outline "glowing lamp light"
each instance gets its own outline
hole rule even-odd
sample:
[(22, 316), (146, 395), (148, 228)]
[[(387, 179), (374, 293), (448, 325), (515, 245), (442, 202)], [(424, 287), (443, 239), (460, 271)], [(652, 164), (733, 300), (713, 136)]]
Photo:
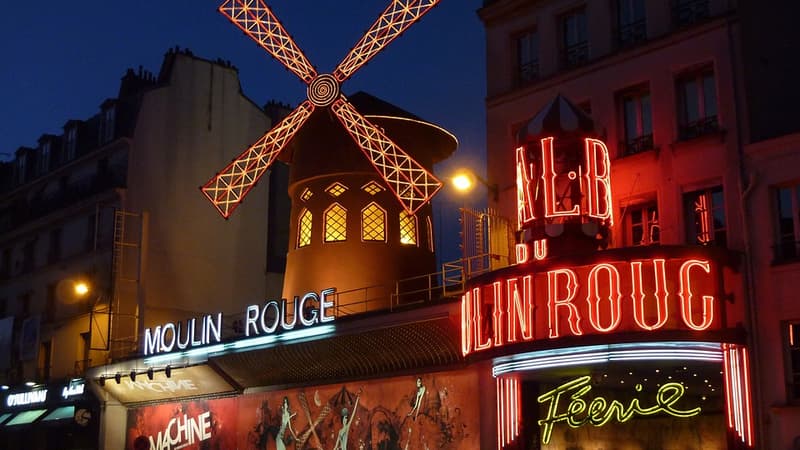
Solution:
[(28, 381), (24, 383), (27, 387), (32, 387), (36, 385), (36, 383), (32, 381)]
[(87, 295), (90, 289), (89, 286), (86, 282), (80, 281), (82, 282), (76, 282), (74, 286), (74, 293), (79, 296), (82, 296)]
[(464, 192), (468, 191), (473, 188), (474, 182), (468, 173), (461, 173), (454, 176), (451, 180), (453, 187), (459, 191)]

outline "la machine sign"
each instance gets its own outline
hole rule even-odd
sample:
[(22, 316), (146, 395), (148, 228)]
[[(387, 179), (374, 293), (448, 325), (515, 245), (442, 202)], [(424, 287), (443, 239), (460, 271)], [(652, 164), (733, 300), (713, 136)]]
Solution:
[(462, 351), (464, 355), (510, 344), (539, 340), (627, 332), (653, 332), (671, 330), (698, 332), (720, 328), (721, 273), (713, 259), (703, 255), (683, 256), (687, 252), (663, 247), (655, 257), (637, 258), (638, 249), (621, 249), (598, 253), (593, 263), (571, 263), (558, 259), (521, 264), (490, 273), (488, 279), (482, 278), (462, 296)]

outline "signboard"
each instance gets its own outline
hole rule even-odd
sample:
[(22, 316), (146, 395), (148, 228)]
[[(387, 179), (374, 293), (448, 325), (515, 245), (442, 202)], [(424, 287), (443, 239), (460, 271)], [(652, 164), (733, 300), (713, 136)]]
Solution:
[(61, 384), (53, 384), (36, 386), (23, 390), (17, 390), (5, 391), (0, 410), (13, 410), (28, 409), (33, 406), (67, 404), (84, 399), (85, 389), (85, 380), (81, 379), (76, 379), (69, 382)]
[(659, 253), (654, 257), (636, 258), (637, 250), (610, 251), (598, 255), (594, 263), (581, 262), (572, 264), (565, 260), (545, 261), (514, 266), (494, 272), (487, 277), (481, 278), (462, 295), (462, 350), (464, 355), (511, 344), (536, 340), (627, 332), (653, 332), (669, 330), (700, 331), (719, 329), (722, 323), (720, 308), (722, 283), (720, 269), (714, 260), (703, 256), (700, 250), (695, 258), (663, 248), (647, 251)]
[[(291, 331), (298, 327), (309, 327), (333, 321), (335, 317), (333, 313), (334, 301), (330, 300), (335, 292), (335, 288), (327, 288), (318, 294), (310, 292), (301, 296), (295, 296), (291, 307), (286, 299), (269, 301), (259, 305), (249, 305), (246, 311), (244, 331), (246, 337), (275, 334), (280, 331)], [(143, 352), (145, 356), (178, 351), (220, 343), (223, 318), (221, 312), (176, 323), (171, 322), (145, 329), (144, 347)]]
[(122, 403), (138, 403), (151, 401), (218, 394), (233, 392), (234, 388), (210, 367), (203, 365), (172, 369), (169, 379), (163, 371), (154, 372), (152, 381), (145, 374), (141, 374), (133, 381), (128, 377), (122, 377), (119, 384), (109, 378), (105, 383), (103, 388)]
[(211, 448), (216, 449), (236, 449), (236, 427), (238, 408), (237, 398), (224, 398), (222, 399), (199, 400), (157, 405), (133, 409), (128, 412), (126, 446), (130, 450), (135, 450), (134, 441), (148, 441), (150, 450), (176, 450), (180, 449), (195, 450)]

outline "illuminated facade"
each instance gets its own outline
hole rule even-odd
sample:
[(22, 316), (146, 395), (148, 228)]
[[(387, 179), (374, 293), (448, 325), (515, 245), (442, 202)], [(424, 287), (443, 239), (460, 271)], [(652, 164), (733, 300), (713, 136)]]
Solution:
[[(45, 410), (12, 426), (0, 426), (0, 448), (47, 448), (56, 441), (61, 448), (96, 448), (102, 415), (94, 391), (89, 387), (79, 396), (61, 397), (62, 388), (74, 378), (81, 379), (89, 368), (135, 354), (141, 346), (145, 326), (169, 321), (180, 322), (211, 309), (241, 313), (250, 296), (279, 296), (288, 237), (275, 231), (288, 226), (288, 199), (276, 198), (275, 191), (285, 196), (287, 177), (285, 166), (274, 170), (266, 189), (250, 199), (273, 210), (246, 212), (226, 225), (206, 216), (207, 206), (197, 192), (198, 174), (213, 170), (228, 159), (212, 149), (211, 142), (223, 141), (244, 146), (271, 123), (267, 113), (241, 94), (237, 72), (230, 64), (199, 59), (187, 51), (167, 51), (159, 74), (129, 70), (122, 79), (117, 97), (104, 101), (95, 117), (67, 122), (62, 135), (43, 135), (36, 148), (19, 148), (13, 161), (0, 164), (0, 317), (2, 341), (0, 372), (2, 403), (0, 416), (9, 421), (26, 410)], [(48, 391), (41, 405), (8, 404), (6, 396), (26, 393)], [(122, 410), (118, 403), (105, 405), (109, 417)], [(46, 420), (47, 415), (61, 407), (67, 416)], [(241, 302), (233, 304), (227, 296), (239, 289)], [(72, 288), (78, 281), (86, 284), (85, 292), (77, 293)], [(240, 277), (242, 266), (260, 268)], [(83, 411), (80, 425), (72, 418), (79, 409)]]
[[(588, 412), (578, 416), (540, 416), (556, 440), (541, 448), (580, 445), (580, 437), (610, 446), (623, 439), (627, 448), (644, 448), (672, 432), (691, 448), (739, 448), (741, 446), (767, 449), (798, 446), (797, 344), (793, 337), (799, 315), (795, 296), (785, 289), (797, 275), (797, 169), (800, 163), (796, 121), (789, 118), (789, 99), (797, 99), (797, 61), (778, 54), (771, 43), (793, 27), (784, 8), (767, 10), (753, 2), (636, 0), (619, 2), (527, 2), (518, 0), (486, 0), (480, 12), (487, 34), (487, 181), (499, 184), (499, 200), (493, 206), (523, 224), (546, 215), (547, 195), (536, 197), (535, 189), (520, 189), (506, 175), (515, 170), (518, 183), (528, 188), (541, 179), (542, 171), (530, 163), (536, 152), (514, 155), (507, 150), (525, 144), (524, 137), (553, 123), (538, 121), (534, 114), (551, 104), (559, 93), (595, 120), (596, 135), (608, 146), (613, 224), (607, 242), (609, 255), (628, 252), (624, 268), (617, 261), (580, 262), (574, 281), (560, 267), (547, 267), (536, 232), (517, 250), (518, 261), (530, 261), (536, 302), (547, 302), (546, 286), (560, 283), (560, 291), (538, 310), (536, 324), (551, 323), (560, 316), (547, 316), (549, 304), (563, 314), (557, 324), (557, 337), (603, 332), (613, 334), (625, 329), (625, 320), (636, 321), (638, 330), (659, 333), (680, 313), (682, 274), (675, 282), (661, 282), (670, 276), (670, 258), (663, 258), (665, 248), (682, 247), (696, 264), (708, 258), (710, 274), (721, 261), (705, 252), (731, 251), (739, 262), (725, 269), (724, 285), (735, 294), (710, 294), (727, 311), (738, 309), (726, 326), (740, 331), (739, 337), (701, 329), (704, 321), (683, 322), (687, 334), (716, 333), (712, 367), (700, 362), (693, 380), (704, 372), (712, 376), (722, 362), (722, 378), (695, 386), (689, 380), (687, 393), (704, 388), (704, 400), (717, 402), (724, 421), (701, 415), (686, 422), (688, 429), (664, 424), (656, 433), (644, 418), (635, 427), (613, 426), (613, 434), (584, 430), (588, 423), (605, 422), (609, 392), (620, 392), (622, 405), (607, 427), (621, 417), (634, 396), (644, 409), (653, 403), (643, 379), (655, 377), (653, 363), (615, 372), (612, 365), (592, 372), (592, 389), (574, 406), (564, 399), (559, 408)], [(594, 353), (580, 350), (538, 350), (528, 358), (508, 356), (498, 367), (528, 367), (535, 375), (523, 376), (549, 391), (573, 380), (550, 375), (541, 368), (582, 365), (576, 361), (591, 361)], [(511, 306), (507, 317), (484, 311), (508, 327), (513, 313), (524, 319), (528, 312), (515, 306), (518, 298), (525, 298), (525, 273), (498, 277), (499, 289), (482, 291), (483, 296), (496, 294)], [(507, 420), (501, 423), (498, 443), (512, 449), (537, 426), (530, 422), (518, 430)], [(498, 385), (510, 400), (502, 402), (504, 414), (517, 414), (517, 394), (534, 396), (524, 382)], [(721, 443), (699, 442), (688, 437), (691, 428), (707, 437), (712, 422), (729, 436)], [(474, 326), (471, 352), (475, 346), (495, 343)], [(667, 364), (661, 370), (692, 371), (692, 364)], [(542, 329), (530, 346), (551, 338), (553, 330)], [(528, 323), (519, 320), (513, 337), (520, 341)], [(599, 291), (593, 292), (591, 278), (580, 271), (595, 270)], [(603, 361), (627, 361), (612, 348)], [(563, 211), (573, 208), (569, 198), (555, 200)], [(570, 122), (573, 129), (584, 125), (576, 113)], [(605, 381), (614, 378), (628, 393), (609, 385)], [(707, 269), (696, 266), (689, 273), (694, 278)], [(760, 24), (770, 24), (770, 32), (759, 34)], [(534, 143), (540, 155), (548, 142)], [(785, 44), (794, 48), (799, 44), (793, 36)], [(696, 296), (692, 307), (695, 314), (701, 303)], [(724, 385), (724, 397), (719, 397), (718, 386)]]
[[(788, 281), (795, 275), (800, 197), (796, 181), (797, 136), (764, 139), (773, 123), (762, 124), (760, 143), (736, 126), (741, 116), (734, 58), (749, 53), (740, 47), (737, 14), (722, 0), (675, 2), (674, 10), (657, 1), (565, 3), (516, 0), (488, 0), (479, 12), (488, 32), (488, 182), (498, 186), (493, 206), (514, 225), (514, 243), (499, 256), (492, 253), (500, 239), (488, 235), (488, 262), (478, 274), (463, 263), (435, 268), (429, 198), (437, 187), (421, 188), (433, 178), (432, 165), (451, 154), (457, 142), (447, 131), (364, 93), (343, 97), (338, 85), (436, 2), (394, 1), (332, 75), (318, 75), (261, 1), (225, 1), (222, 12), (310, 86), (307, 100), (263, 136), (263, 123), (251, 131), (248, 149), (202, 189), (229, 223), (215, 218), (220, 238), (205, 237), (210, 248), (225, 234), (249, 239), (259, 231), (234, 228), (243, 215), (264, 213), (251, 203), (231, 215), (244, 196), (257, 198), (261, 189), (249, 190), (279, 155), (292, 165), (286, 177), (291, 205), (283, 292), (267, 294), (232, 280), (205, 279), (230, 291), (189, 314), (147, 319), (138, 355), (92, 368), (87, 383), (105, 404), (99, 447), (288, 449), (317, 448), (489, 449), (646, 448), (734, 449), (787, 447), (793, 440), (796, 409), (800, 325)], [(398, 161), (375, 167), (383, 151), (414, 160), (406, 172), (420, 177), (403, 185), (383, 172)], [(7, 404), (30, 403), (45, 396), (40, 388), (18, 389), (2, 397)], [(236, 268), (243, 280), (252, 270), (250, 258)], [(766, 240), (747, 236), (775, 236), (775, 262)], [(207, 218), (216, 214), (195, 195)]]

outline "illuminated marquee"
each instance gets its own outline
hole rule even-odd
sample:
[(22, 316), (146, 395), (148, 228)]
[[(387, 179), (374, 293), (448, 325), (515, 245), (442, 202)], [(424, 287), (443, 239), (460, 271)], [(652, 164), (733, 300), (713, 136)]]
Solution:
[(611, 223), (613, 219), (610, 176), (611, 168), (608, 149), (602, 141), (590, 138), (584, 138), (583, 162), (575, 167), (569, 167), (566, 173), (558, 173), (555, 162), (557, 156), (554, 147), (554, 137), (541, 139), (541, 159), (534, 164), (528, 156), (525, 147), (516, 148), (517, 196), (518, 226), (523, 228), (540, 219), (549, 219), (586, 216)]
[(678, 258), (660, 258), (611, 260), (594, 264), (573, 266), (536, 264), (514, 266), (494, 273), (494, 281), (468, 289), (462, 297), (462, 350), (464, 355), (491, 348), (543, 338), (550, 339), (617, 332), (650, 332), (660, 330), (704, 331), (720, 326), (718, 296), (720, 279), (716, 265), (709, 259), (684, 257)]
[[(550, 391), (538, 396), (537, 402), (547, 404), (547, 416), (543, 419), (539, 420), (539, 424), (542, 428), (542, 443), (549, 444), (554, 425), (560, 422), (564, 422), (574, 429), (587, 424), (600, 427), (612, 420), (622, 423), (626, 422), (637, 416), (649, 416), (662, 413), (679, 418), (687, 418), (696, 416), (701, 413), (701, 407), (685, 410), (676, 406), (685, 393), (685, 387), (679, 383), (672, 382), (661, 385), (657, 392), (652, 406), (644, 407), (638, 398), (634, 398), (626, 405), (616, 400), (609, 401), (602, 397), (596, 397), (590, 401), (584, 398), (591, 390), (591, 376), (583, 376), (565, 383)], [(562, 397), (570, 399), (567, 407), (562, 407)], [(642, 392), (642, 384), (637, 384), (634, 390), (638, 393)]]
[[(278, 330), (289, 331), (299, 326), (308, 327), (333, 321), (336, 317), (332, 315), (334, 304), (332, 297), (335, 293), (335, 288), (328, 288), (317, 294), (311, 291), (302, 296), (295, 296), (292, 305), (285, 299), (267, 302), (261, 305), (249, 305), (246, 311), (245, 322), (245, 336), (249, 337), (264, 334), (275, 334)], [(176, 323), (171, 322), (145, 329), (144, 350), (145, 356), (220, 343), (222, 339), (222, 312)]]

